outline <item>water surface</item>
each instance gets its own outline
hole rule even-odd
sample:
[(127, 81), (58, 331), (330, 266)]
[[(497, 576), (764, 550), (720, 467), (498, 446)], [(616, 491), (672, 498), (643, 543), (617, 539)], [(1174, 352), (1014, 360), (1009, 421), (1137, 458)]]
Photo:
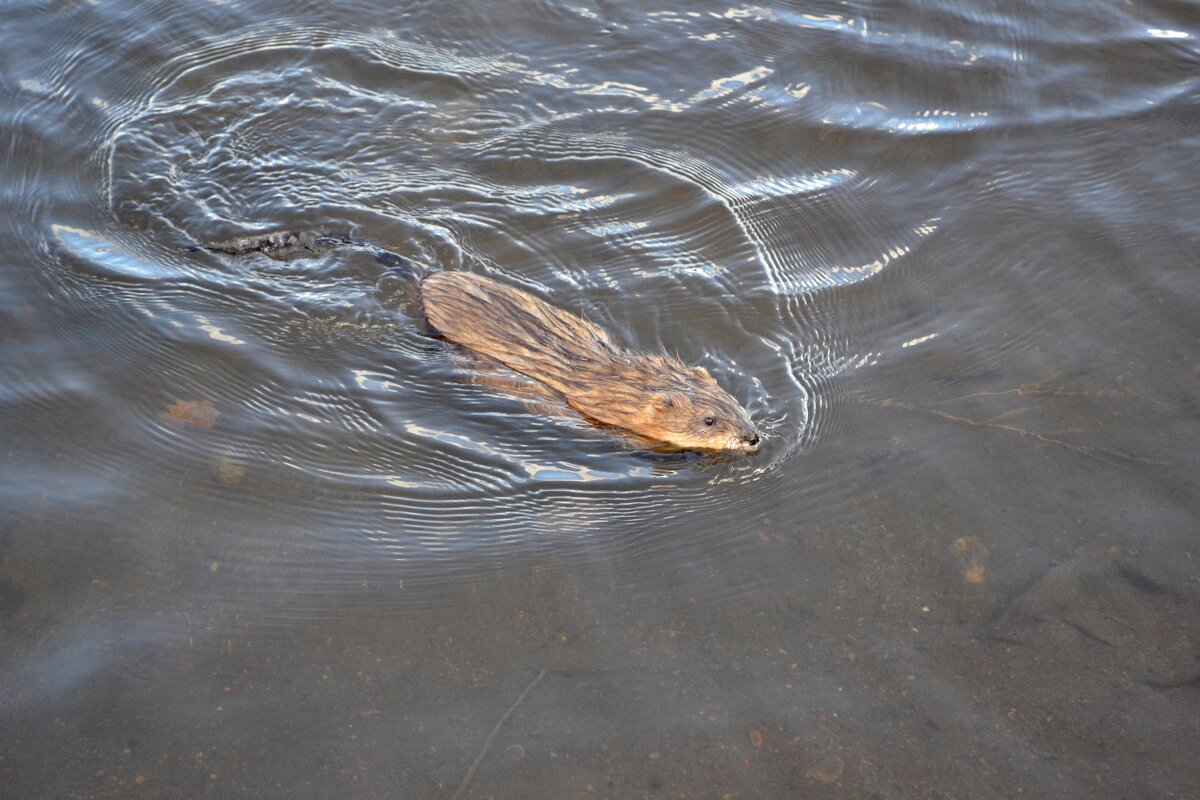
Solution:
[[(11, 3), (0, 38), (0, 692), (0, 776), (13, 797), (1186, 797), (1200, 793), (1200, 276), (1200, 17), (1185, 3), (716, 5), (670, 10), (642, 3), (206, 3)], [(422, 264), (492, 275), (586, 316), (630, 346), (706, 366), (769, 434), (757, 456), (728, 460), (640, 452), (576, 419), (544, 416), (476, 381), (415, 313), (412, 285), (360, 249), (287, 260), (194, 251), (192, 244), (291, 229), (345, 231)]]

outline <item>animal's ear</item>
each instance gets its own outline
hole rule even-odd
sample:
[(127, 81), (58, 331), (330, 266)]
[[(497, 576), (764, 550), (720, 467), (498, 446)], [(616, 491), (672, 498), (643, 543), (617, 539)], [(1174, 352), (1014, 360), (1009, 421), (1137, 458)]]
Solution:
[(706, 368), (699, 366), (692, 368), (692, 373), (696, 375), (701, 378), (707, 378), (711, 379), (711, 375)]
[(663, 392), (656, 392), (652, 395), (651, 402), (652, 408), (656, 411), (661, 411), (673, 409), (675, 405), (675, 401), (669, 393)]

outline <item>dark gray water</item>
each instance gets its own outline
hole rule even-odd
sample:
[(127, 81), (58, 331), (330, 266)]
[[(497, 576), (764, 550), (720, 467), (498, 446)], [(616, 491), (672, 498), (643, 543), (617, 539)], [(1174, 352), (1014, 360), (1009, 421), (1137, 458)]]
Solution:
[[(64, 3), (7, 3), (0, 38), (0, 789), (4, 798), (351, 798), (1198, 797), (1200, 788), (1200, 10), (1184, 2), (693, 4), (680, 11), (639, 3)], [(589, 317), (629, 345), (705, 365), (770, 435), (759, 455), (725, 461), (639, 452), (576, 419), (545, 417), (475, 381), (413, 313), (412, 286), (362, 251), (343, 249), (289, 261), (188, 251), (193, 243), (292, 228), (346, 231), (419, 262), (495, 276)]]

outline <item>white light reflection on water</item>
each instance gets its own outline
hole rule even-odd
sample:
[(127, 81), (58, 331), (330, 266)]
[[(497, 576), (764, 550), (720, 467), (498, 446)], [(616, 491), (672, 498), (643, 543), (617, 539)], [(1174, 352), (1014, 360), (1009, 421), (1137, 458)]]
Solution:
[(63, 245), (90, 265), (115, 276), (130, 278), (148, 279), (162, 276), (162, 272), (158, 269), (142, 263), (116, 249), (114, 245), (102, 239), (97, 233), (61, 224), (51, 224), (51, 230)]
[(774, 73), (774, 70), (764, 65), (760, 65), (752, 69), (735, 75), (714, 79), (708, 88), (695, 93), (688, 101), (693, 104), (726, 96), (740, 89), (763, 80)]
[(1193, 38), (1191, 34), (1183, 31), (1151, 28), (1147, 31), (1153, 38), (1174, 39), (1188, 39)]

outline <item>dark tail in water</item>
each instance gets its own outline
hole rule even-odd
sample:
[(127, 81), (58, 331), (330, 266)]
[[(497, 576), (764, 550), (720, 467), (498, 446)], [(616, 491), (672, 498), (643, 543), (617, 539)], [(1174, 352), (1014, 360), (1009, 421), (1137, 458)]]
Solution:
[(371, 242), (352, 239), (349, 233), (339, 232), (286, 231), (246, 236), (224, 241), (188, 247), (191, 252), (204, 251), (234, 256), (242, 256), (254, 253), (260, 253), (272, 259), (285, 261), (297, 258), (312, 257), (336, 248), (348, 247), (365, 250), (371, 253), (380, 264), (410, 279), (419, 281), (427, 275), (427, 270), (403, 256), (383, 249)]

